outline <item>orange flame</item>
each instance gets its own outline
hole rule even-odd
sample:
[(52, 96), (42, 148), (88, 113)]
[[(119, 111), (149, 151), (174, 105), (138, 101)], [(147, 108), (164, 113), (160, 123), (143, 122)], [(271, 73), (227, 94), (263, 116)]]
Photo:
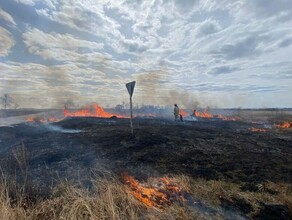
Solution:
[(31, 117), (27, 117), (26, 120), (26, 122), (35, 122), (35, 118)]
[[(68, 109), (64, 109), (63, 112), (63, 116), (66, 117), (92, 117), (109, 118), (115, 116), (121, 118), (128, 118), (128, 116), (118, 115), (106, 112), (103, 108), (95, 103), (93, 105), (83, 109), (75, 111), (69, 111)], [(61, 121), (61, 119), (53, 117), (46, 118), (42, 118), (38, 116), (34, 117), (30, 117), (26, 118), (26, 122), (39, 122), (46, 123), (51, 122), (49, 123)]]
[(182, 196), (183, 189), (178, 185), (174, 179), (169, 178), (165, 177), (161, 178), (153, 178), (148, 180), (152, 183), (145, 184), (147, 183), (141, 183), (126, 173), (123, 173), (122, 176), (123, 181), (129, 186), (132, 191), (131, 193), (133, 194), (135, 198), (144, 204), (149, 207), (153, 207), (162, 208), (166, 206), (169, 206), (173, 203), (169, 200), (171, 196), (176, 195), (179, 201), (184, 202), (187, 200)]
[(219, 118), (226, 121), (234, 121), (239, 120), (239, 118), (227, 116), (221, 115), (223, 114), (215, 115), (212, 114), (206, 110), (203, 112), (197, 111), (195, 112), (195, 116), (201, 118)]
[(180, 109), (179, 112), (180, 115), (181, 113), (182, 117), (185, 117), (189, 115), (189, 113), (187, 113), (184, 109)]
[(47, 123), (51, 123), (60, 121), (61, 119), (53, 117), (46, 118), (37, 116), (33, 117), (28, 117), (26, 118), (26, 122), (32, 122)]
[(223, 116), (225, 115), (220, 114), (216, 117), (220, 118), (225, 121), (236, 121), (240, 119), (237, 117)]
[(284, 122), (275, 126), (278, 128), (285, 128), (283, 129), (291, 128), (292, 126), (292, 122), (284, 121), (286, 122)]
[(266, 132), (269, 130), (261, 128), (257, 128), (251, 127), (249, 130), (253, 132)]
[(48, 119), (46, 120), (51, 123), (60, 121), (62, 119), (51, 117)]
[(119, 117), (120, 118), (127, 118), (127, 117), (122, 115), (118, 115), (106, 112), (103, 108), (95, 103), (93, 105), (88, 107), (84, 109), (79, 110), (71, 112), (69, 110), (65, 109), (64, 108), (63, 113), (65, 117), (94, 117), (109, 118), (115, 116)]
[(195, 115), (196, 117), (205, 118), (214, 118), (214, 116), (210, 113), (206, 111), (203, 112), (197, 111), (196, 110)]

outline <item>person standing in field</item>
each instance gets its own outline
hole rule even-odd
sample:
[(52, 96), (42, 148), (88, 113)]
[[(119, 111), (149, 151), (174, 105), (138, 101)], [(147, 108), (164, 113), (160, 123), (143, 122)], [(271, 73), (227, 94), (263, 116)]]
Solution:
[(174, 104), (174, 113), (175, 121), (178, 121), (179, 117), (179, 108), (177, 104)]

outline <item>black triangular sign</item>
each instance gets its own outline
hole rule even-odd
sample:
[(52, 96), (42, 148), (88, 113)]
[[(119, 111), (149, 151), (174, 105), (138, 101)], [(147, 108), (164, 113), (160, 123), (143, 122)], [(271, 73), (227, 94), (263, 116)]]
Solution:
[(133, 94), (136, 81), (132, 81), (134, 82), (127, 83), (126, 85), (129, 95), (132, 96)]

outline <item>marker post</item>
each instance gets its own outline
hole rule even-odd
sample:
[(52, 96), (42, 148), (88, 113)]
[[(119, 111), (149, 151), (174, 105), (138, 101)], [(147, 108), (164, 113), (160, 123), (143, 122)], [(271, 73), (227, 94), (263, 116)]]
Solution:
[(133, 124), (132, 117), (133, 119), (132, 103), (132, 96), (133, 94), (136, 81), (132, 81), (134, 82), (127, 83), (126, 86), (127, 89), (130, 96), (130, 121), (131, 133), (133, 136)]

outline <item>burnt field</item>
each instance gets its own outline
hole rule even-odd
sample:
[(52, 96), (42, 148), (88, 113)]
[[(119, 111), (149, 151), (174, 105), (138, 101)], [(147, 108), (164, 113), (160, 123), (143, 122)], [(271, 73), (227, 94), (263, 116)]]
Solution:
[[(50, 124), (32, 123), (24, 123), (8, 127), (0, 127), (0, 163), (3, 177), (15, 184), (15, 189), (19, 189), (24, 184), (21, 191), (23, 196), (30, 199), (30, 206), (35, 206), (37, 197), (43, 200), (50, 198), (53, 188), (64, 182), (69, 182), (89, 190), (93, 187), (92, 179), (99, 177), (114, 176), (115, 180), (126, 186), (121, 179), (121, 173), (126, 172), (140, 182), (147, 182), (149, 178), (172, 177), (185, 177), (188, 181), (188, 200), (183, 204), (175, 204), (185, 209), (185, 219), (192, 219), (195, 214), (199, 219), (210, 218), (253, 219), (291, 219), (292, 149), (292, 129), (279, 129), (265, 124), (236, 121), (227, 121), (210, 119), (180, 123), (176, 123), (170, 120), (157, 118), (149, 119), (138, 118), (134, 119), (134, 135), (130, 135), (129, 120), (116, 118), (108, 119), (84, 117), (77, 118), (67, 118), (59, 122)], [(251, 127), (265, 129), (261, 131), (252, 131)], [(10, 198), (16, 197), (10, 189)]]

